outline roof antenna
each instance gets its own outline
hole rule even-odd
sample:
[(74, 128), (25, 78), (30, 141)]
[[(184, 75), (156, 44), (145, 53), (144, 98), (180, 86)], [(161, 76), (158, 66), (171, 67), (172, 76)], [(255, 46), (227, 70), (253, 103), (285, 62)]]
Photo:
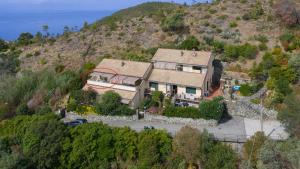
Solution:
[(125, 66), (125, 62), (122, 61), (121, 65), (122, 67)]
[(185, 55), (184, 54), (183, 50), (182, 52), (181, 50), (181, 56)]

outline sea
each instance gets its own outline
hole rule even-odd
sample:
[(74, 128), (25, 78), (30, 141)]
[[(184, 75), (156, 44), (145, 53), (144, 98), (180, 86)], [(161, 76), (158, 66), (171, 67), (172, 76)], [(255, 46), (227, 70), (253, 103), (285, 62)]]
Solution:
[(85, 22), (92, 23), (106, 16), (110, 15), (115, 11), (31, 11), (27, 11), (1, 12), (0, 10), (0, 38), (9, 41), (16, 40), (21, 33), (26, 32), (32, 33), (33, 35), (39, 31), (43, 33), (43, 28), (42, 30), (43, 25), (48, 25), (49, 29), (48, 30), (49, 34), (54, 36), (63, 32), (65, 26), (68, 26), (71, 30), (76, 31), (80, 30)]

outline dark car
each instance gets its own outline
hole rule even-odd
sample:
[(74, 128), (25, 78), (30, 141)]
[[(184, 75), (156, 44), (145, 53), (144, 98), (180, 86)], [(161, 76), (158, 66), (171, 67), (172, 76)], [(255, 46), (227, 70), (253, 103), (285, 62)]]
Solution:
[(89, 122), (85, 119), (77, 119), (74, 121), (77, 121), (81, 123), (82, 124)]
[(189, 105), (189, 103), (185, 102), (181, 102), (177, 101), (176, 103), (175, 101), (175, 107), (188, 107)]
[(71, 127), (75, 127), (82, 124), (83, 123), (81, 123), (78, 121), (72, 121), (70, 122), (66, 122), (65, 125)]
[(156, 129), (152, 126), (144, 126), (144, 130), (151, 130)]

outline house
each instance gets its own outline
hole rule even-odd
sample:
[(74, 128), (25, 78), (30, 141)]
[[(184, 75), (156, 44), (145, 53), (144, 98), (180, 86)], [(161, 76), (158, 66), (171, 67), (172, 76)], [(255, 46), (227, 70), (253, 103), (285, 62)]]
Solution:
[(119, 94), (122, 98), (122, 103), (128, 105), (132, 108), (137, 108), (144, 97), (144, 92), (148, 85), (146, 81), (148, 79), (152, 69), (152, 64), (150, 63), (139, 62), (129, 61), (110, 59), (103, 59), (101, 63), (94, 69), (90, 76), (90, 77), (87, 81), (86, 85), (84, 86), (84, 90), (92, 90), (96, 92), (101, 95), (108, 91), (114, 91)]
[(210, 89), (212, 81), (212, 77), (214, 70), (212, 63), (214, 59), (211, 52), (201, 51), (189, 51), (185, 50), (165, 49), (158, 49), (158, 50), (152, 59), (152, 61), (154, 68), (148, 80), (150, 89), (153, 91), (161, 91), (165, 94), (173, 96), (178, 100), (185, 101), (193, 103), (198, 103), (204, 96), (208, 96)]

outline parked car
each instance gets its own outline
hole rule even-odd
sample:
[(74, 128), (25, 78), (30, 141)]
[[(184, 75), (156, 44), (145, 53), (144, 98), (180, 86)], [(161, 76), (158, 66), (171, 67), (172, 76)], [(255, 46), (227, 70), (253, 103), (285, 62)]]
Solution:
[(144, 126), (144, 130), (151, 130), (155, 129), (154, 126)]
[(189, 105), (189, 103), (185, 102), (176, 101), (175, 104), (176, 107), (188, 107)]
[(85, 119), (77, 119), (69, 122), (65, 122), (64, 124), (70, 127), (75, 127), (82, 124), (87, 123), (87, 120)]
[(64, 124), (69, 127), (75, 127), (82, 124), (83, 123), (81, 123), (78, 121), (72, 121), (70, 122), (65, 122)]
[(81, 123), (82, 124), (89, 122), (85, 119), (77, 119), (74, 121), (77, 121)]

